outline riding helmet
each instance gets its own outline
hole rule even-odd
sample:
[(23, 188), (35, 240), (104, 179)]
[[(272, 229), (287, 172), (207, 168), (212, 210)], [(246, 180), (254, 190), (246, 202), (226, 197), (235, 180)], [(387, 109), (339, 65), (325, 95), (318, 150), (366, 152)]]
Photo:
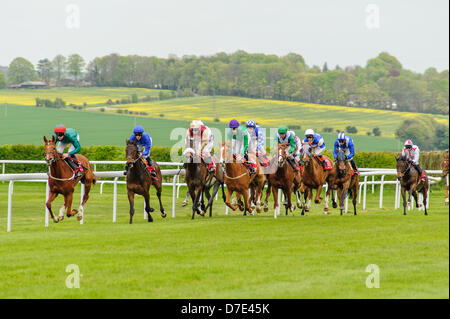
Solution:
[(63, 124), (59, 124), (55, 126), (54, 131), (56, 133), (64, 133), (65, 135), (66, 131), (66, 127)]
[(134, 133), (143, 133), (144, 131), (143, 127), (140, 125), (138, 125), (134, 127), (133, 132)]
[(404, 146), (412, 146), (413, 144), (414, 143), (410, 140), (406, 140), (404, 144)]
[(238, 128), (239, 126), (239, 122), (235, 119), (234, 119), (230, 121), (229, 126), (231, 128)]
[(338, 140), (342, 141), (346, 139), (345, 133), (344, 132), (340, 132), (338, 135)]
[(314, 130), (310, 129), (307, 129), (305, 132), (305, 136), (314, 135), (315, 134)]
[(283, 125), (278, 128), (278, 133), (282, 134), (285, 133), (283, 134), (287, 133), (288, 130), (286, 126)]
[(256, 124), (254, 120), (248, 120), (247, 125), (246, 123), (246, 127), (254, 127), (255, 129), (256, 125)]

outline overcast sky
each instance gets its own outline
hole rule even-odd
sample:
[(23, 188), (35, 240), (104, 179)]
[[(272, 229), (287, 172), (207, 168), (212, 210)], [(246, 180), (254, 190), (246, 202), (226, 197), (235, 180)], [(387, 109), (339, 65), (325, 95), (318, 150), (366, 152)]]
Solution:
[(449, 2), (445, 0), (398, 0), (392, 1), (370, 0), (321, 0), (311, 1), (289, 0), (158, 0), (49, 0), (33, 1), (15, 0), (0, 2), (0, 65), (7, 66), (16, 57), (21, 56), (34, 63), (43, 58), (51, 59), (58, 54), (68, 55), (78, 52), (87, 62), (96, 57), (113, 53), (165, 57), (172, 53), (181, 56), (186, 54), (211, 55), (220, 52), (231, 53), (240, 49), (248, 52), (284, 55), (290, 52), (301, 54), (309, 65), (323, 65), (326, 61), (329, 67), (355, 65), (365, 65), (366, 61), (384, 50), (398, 58), (405, 68), (420, 72), (431, 66), (441, 71), (449, 68)]

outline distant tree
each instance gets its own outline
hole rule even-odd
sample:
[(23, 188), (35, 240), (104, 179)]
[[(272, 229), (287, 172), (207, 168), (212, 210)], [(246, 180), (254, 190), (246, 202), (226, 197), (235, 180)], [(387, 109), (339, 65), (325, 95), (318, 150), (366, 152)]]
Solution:
[(347, 126), (346, 128), (346, 132), (349, 133), (357, 133), (358, 131), (356, 127), (354, 126)]
[(372, 131), (372, 133), (376, 136), (380, 136), (381, 134), (381, 129), (380, 131), (379, 127), (375, 127)]
[(83, 69), (85, 65), (84, 59), (79, 55), (77, 54), (74, 54), (70, 55), (67, 61), (66, 66), (69, 74), (73, 76), (76, 81), (77, 81), (82, 74)]
[(55, 80), (60, 81), (64, 75), (65, 71), (66, 59), (63, 55), (57, 55), (52, 61), (52, 67), (54, 71)]
[(35, 71), (34, 66), (31, 62), (21, 57), (17, 57), (10, 64), (8, 70), (8, 82), (12, 84), (19, 84), (23, 82), (28, 81), (36, 80), (37, 76)]
[(37, 70), (37, 72), (41, 79), (45, 81), (47, 83), (51, 82), (50, 81), (51, 76), (53, 67), (51, 61), (46, 58), (38, 61)]
[(6, 79), (5, 75), (1, 70), (0, 73), (0, 89), (2, 89), (6, 87)]
[(328, 67), (327, 62), (325, 62), (322, 69), (322, 72), (327, 72), (328, 71)]

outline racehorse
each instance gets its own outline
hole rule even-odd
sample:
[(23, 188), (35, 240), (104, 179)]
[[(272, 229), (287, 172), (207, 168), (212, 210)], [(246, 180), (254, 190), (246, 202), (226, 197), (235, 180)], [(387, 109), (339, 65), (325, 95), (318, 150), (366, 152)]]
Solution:
[[(224, 188), (224, 179), (225, 173), (224, 169), (221, 165), (217, 165), (214, 175), (208, 176), (205, 184), (203, 193), (206, 197), (208, 201), (207, 206), (203, 210), (207, 212), (209, 208), (209, 217), (213, 216), (212, 215), (212, 209), (213, 201), (218, 191), (220, 186), (222, 191), (222, 196), (224, 203), (226, 199)], [(203, 205), (203, 195), (202, 196), (202, 201), (201, 205), (205, 206)], [(210, 192), (211, 188), (213, 189), (211, 194)], [(216, 161), (217, 164), (220, 161)]]
[[(445, 155), (444, 153), (444, 158), (441, 165), (442, 171), (442, 177), (445, 178), (447, 177), (449, 170), (449, 154), (448, 151)], [(449, 187), (447, 183), (446, 189), (445, 204), (448, 205), (449, 205)]]
[[(259, 176), (259, 165), (256, 171), (251, 177), (247, 168), (243, 165), (242, 161), (237, 159), (237, 155), (230, 152), (227, 149), (226, 143), (224, 141), (221, 148), (221, 163), (225, 162), (225, 170), (224, 181), (227, 186), (227, 191), (225, 203), (229, 207), (234, 211), (238, 208), (238, 205), (231, 203), (231, 197), (234, 191), (238, 195), (235, 197), (239, 200), (242, 195), (244, 198), (244, 217), (247, 212), (252, 213), (253, 210), (250, 204), (248, 192), (250, 185), (255, 178), (264, 181), (264, 176)], [(261, 190), (264, 184), (262, 181)]]
[(184, 164), (185, 171), (186, 181), (188, 188), (188, 193), (190, 194), (193, 203), (192, 208), (192, 219), (194, 219), (195, 213), (197, 213), (204, 217), (205, 211), (199, 209), (202, 195), (206, 182), (206, 178), (208, 174), (208, 170), (206, 165), (201, 159), (201, 157), (194, 155), (195, 151), (191, 148), (187, 148), (184, 152), (187, 158)]
[[(416, 203), (416, 207), (420, 208), (422, 205), (419, 205), (417, 191), (423, 194), (423, 202), (423, 206), (425, 211), (425, 215), (428, 215), (426, 206), (428, 198), (427, 197), (429, 185), (429, 181), (427, 176), (425, 174), (425, 181), (421, 181), (419, 178), (419, 173), (405, 156), (401, 156), (396, 159), (397, 178), (400, 182), (401, 186), (401, 191), (403, 199), (404, 215), (406, 215), (406, 206), (411, 204), (411, 194), (413, 195)], [(409, 193), (408, 202), (406, 202), (406, 190)]]
[[(43, 139), (45, 143), (44, 149), (45, 153), (45, 160), (49, 166), (48, 181), (50, 191), (46, 206), (50, 213), (51, 217), (55, 223), (63, 220), (64, 216), (64, 212), (66, 209), (66, 216), (69, 217), (74, 216), (78, 213), (77, 219), (79, 220), (83, 219), (84, 210), (84, 206), (88, 199), (91, 186), (96, 183), (97, 178), (94, 174), (91, 166), (87, 158), (80, 154), (76, 154), (77, 160), (81, 162), (84, 169), (82, 176), (74, 178), (75, 174), (61, 155), (56, 150), (56, 140), (54, 136), (49, 141), (44, 135)], [(74, 189), (78, 182), (84, 183), (85, 188), (84, 195), (81, 204), (77, 210), (71, 210)], [(64, 195), (64, 204), (59, 211), (59, 216), (56, 218), (51, 209), (51, 202), (60, 194)]]
[(278, 166), (275, 172), (268, 175), (268, 187), (266, 192), (265, 207), (268, 205), (268, 198), (272, 190), (274, 201), (274, 210), (279, 206), (278, 199), (278, 189), (282, 189), (285, 197), (286, 203), (285, 202), (286, 215), (288, 215), (288, 210), (294, 211), (295, 207), (291, 200), (291, 194), (293, 190), (297, 197), (297, 204), (300, 208), (300, 195), (298, 194), (298, 190), (301, 184), (301, 175), (293, 170), (290, 164), (287, 163), (287, 157), (288, 155), (286, 149), (289, 146), (285, 144), (279, 144), (277, 150), (277, 155), (278, 153), (277, 161), (274, 161), (270, 164), (277, 162)]
[(148, 218), (148, 222), (153, 222), (153, 219), (150, 213), (154, 211), (150, 206), (149, 197), (149, 190), (152, 185), (155, 187), (159, 201), (161, 215), (164, 219), (166, 216), (161, 200), (162, 184), (162, 176), (160, 168), (154, 160), (152, 165), (155, 169), (157, 178), (151, 176), (143, 159), (139, 155), (137, 141), (126, 140), (126, 150), (125, 148), (127, 162), (126, 165), (126, 175), (127, 191), (130, 208), (130, 220), (129, 222), (131, 225), (134, 213), (134, 198), (135, 194), (143, 196), (145, 200), (145, 209)]
[[(327, 194), (328, 199), (331, 191), (332, 192), (336, 187), (339, 201), (340, 213), (342, 216), (344, 208), (344, 201), (347, 195), (351, 195), (353, 200), (354, 215), (357, 215), (357, 211), (356, 207), (359, 183), (359, 177), (354, 173), (350, 164), (347, 160), (345, 153), (342, 149), (339, 149), (336, 160), (336, 165), (335, 165), (328, 181), (329, 183)], [(334, 195), (332, 197), (333, 203), (333, 207), (335, 207)]]
[[(322, 160), (327, 160), (330, 164), (332, 168), (331, 170), (325, 170), (320, 162), (318, 155), (311, 153), (311, 148), (305, 146), (303, 154), (303, 158), (302, 185), (300, 192), (304, 193), (304, 198), (305, 202), (303, 203), (302, 212), (303, 216), (305, 211), (309, 211), (312, 198), (312, 190), (316, 189), (315, 203), (320, 204), (322, 199), (320, 196), (324, 183), (329, 179), (330, 173), (334, 167), (334, 163), (326, 156), (322, 156)], [(328, 196), (326, 196), (324, 206), (324, 213), (327, 214), (328, 210)]]

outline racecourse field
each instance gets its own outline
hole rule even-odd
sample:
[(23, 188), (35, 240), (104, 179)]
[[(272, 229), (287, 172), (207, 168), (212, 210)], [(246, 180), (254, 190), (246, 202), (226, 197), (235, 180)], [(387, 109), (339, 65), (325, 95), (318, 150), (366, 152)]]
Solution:
[[(327, 145), (333, 144), (337, 130), (345, 130), (347, 126), (355, 126), (359, 132), (351, 135), (355, 142), (357, 151), (396, 151), (401, 148), (401, 143), (395, 137), (395, 131), (405, 119), (423, 116), (423, 114), (382, 110), (270, 100), (217, 96), (203, 96), (124, 104), (107, 105), (106, 100), (116, 101), (136, 94), (139, 99), (149, 96), (157, 96), (161, 90), (155, 90), (132, 88), (93, 88), (76, 88), (28, 89), (15, 90), (7, 89), (0, 90), (0, 144), (39, 144), (42, 138), (36, 132), (50, 133), (55, 124), (63, 122), (66, 126), (75, 128), (80, 132), (82, 145), (123, 145), (124, 138), (129, 136), (132, 127), (136, 124), (142, 124), (151, 135), (154, 145), (170, 146), (178, 140), (171, 140), (168, 132), (177, 127), (186, 128), (192, 119), (201, 119), (209, 126), (223, 131), (230, 119), (236, 118), (240, 121), (246, 121), (251, 118), (267, 128), (274, 127), (284, 124), (293, 127), (297, 134), (303, 135), (305, 128), (313, 128), (323, 136)], [(80, 106), (87, 102), (87, 107), (82, 110), (74, 110), (70, 107), (58, 109), (35, 107), (35, 97), (46, 99), (62, 98), (66, 103)], [(448, 123), (448, 116), (440, 115), (427, 115), (442, 123)], [(376, 127), (381, 130), (381, 136), (366, 135)], [(332, 129), (331, 133), (325, 133), (325, 129)], [(131, 115), (124, 112), (134, 112)]]
[[(385, 186), (384, 209), (378, 209), (378, 187), (373, 195), (368, 191), (368, 208), (355, 216), (348, 214), (341, 217), (335, 208), (326, 217), (322, 212), (322, 205), (313, 205), (313, 210), (302, 217), (298, 209), (286, 217), (283, 212), (277, 219), (273, 219), (273, 211), (252, 216), (242, 216), (242, 212), (231, 212), (228, 216), (220, 199), (215, 204), (213, 217), (197, 217), (194, 221), (190, 220), (190, 209), (180, 207), (186, 190), (182, 189), (177, 202), (175, 219), (171, 217), (171, 187), (164, 187), (162, 200), (169, 217), (162, 219), (158, 212), (155, 193), (151, 189), (151, 205), (155, 208), (153, 224), (143, 219), (143, 198), (136, 199), (136, 212), (133, 225), (128, 225), (128, 203), (124, 184), (118, 186), (118, 220), (112, 224), (112, 185), (105, 185), (101, 195), (99, 185), (94, 186), (86, 206), (84, 226), (74, 219), (65, 219), (60, 223), (44, 228), (45, 183), (30, 183), (16, 182), (14, 186), (12, 232), (6, 233), (7, 191), (9, 183), (0, 183), (0, 298), (259, 298), (449, 298), (449, 209), (444, 204), (444, 188), (437, 185), (432, 188), (429, 217), (416, 209), (403, 216), (400, 210), (393, 210), (394, 194), (389, 186)], [(78, 265), (81, 275), (79, 290), (66, 288), (66, 267), (71, 264)], [(380, 288), (366, 288), (366, 268), (370, 263), (379, 266)], [(53, 206), (57, 212), (63, 201), (59, 196)], [(73, 202), (79, 203), (78, 189)]]

